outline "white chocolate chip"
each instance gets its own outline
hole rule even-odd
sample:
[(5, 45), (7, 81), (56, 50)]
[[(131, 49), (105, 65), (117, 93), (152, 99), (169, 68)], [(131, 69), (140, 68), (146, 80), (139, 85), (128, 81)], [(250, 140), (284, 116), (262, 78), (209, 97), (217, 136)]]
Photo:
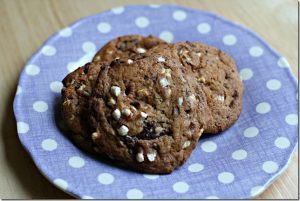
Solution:
[(205, 83), (206, 80), (205, 79), (203, 76), (199, 76), (201, 77), (197, 78), (197, 81), (201, 83)]
[(196, 55), (199, 57), (201, 57), (202, 53), (201, 55), (201, 52), (197, 52)]
[(92, 137), (91, 135), (93, 141), (94, 141), (99, 138), (100, 138), (100, 134), (97, 132), (92, 133)]
[(166, 91), (166, 97), (170, 97), (172, 92), (172, 91), (169, 87)]
[(115, 109), (112, 114), (112, 115), (115, 120), (119, 120), (121, 116), (121, 113), (119, 109)]
[(119, 135), (123, 136), (127, 135), (127, 134), (129, 130), (127, 126), (123, 125), (118, 129), (117, 130)]
[(156, 135), (157, 134), (161, 133), (164, 129), (161, 127), (156, 127), (155, 130)]
[(189, 140), (187, 141), (185, 141), (182, 147), (182, 149), (185, 149), (191, 145), (191, 141)]
[(120, 87), (116, 86), (112, 86), (111, 89), (111, 93), (116, 96), (116, 97), (120, 95), (121, 91)]
[(166, 77), (171, 77), (171, 69), (166, 69), (165, 74)]
[(157, 60), (159, 62), (165, 62), (166, 61), (164, 57), (160, 56), (159, 56)]
[(191, 94), (188, 98), (189, 101), (192, 102), (196, 101), (196, 98), (194, 94), (192, 96)]
[(129, 116), (132, 114), (131, 110), (127, 108), (126, 108), (122, 110), (122, 114), (123, 114), (128, 117)]
[(157, 155), (157, 151), (154, 149), (150, 149), (148, 153), (147, 152), (147, 157), (150, 162), (155, 161), (155, 159)]
[(223, 103), (225, 99), (224, 96), (218, 95), (215, 99)]
[(111, 97), (110, 96), (108, 103), (108, 105), (112, 106), (116, 104), (116, 101)]
[(128, 64), (132, 64), (133, 62), (133, 60), (129, 59), (127, 61)]
[(137, 152), (136, 159), (138, 162), (143, 162), (144, 161), (144, 157), (143, 152), (139, 152), (138, 154)]
[(137, 48), (137, 52), (140, 53), (145, 53), (147, 51), (143, 48)]
[(130, 106), (131, 109), (135, 112), (137, 112), (137, 110), (134, 106)]
[(109, 50), (111, 51), (108, 51), (108, 54), (113, 54), (113, 51)]
[(183, 97), (179, 97), (178, 100), (178, 104), (180, 107), (183, 103)]
[(78, 89), (78, 91), (83, 91), (85, 89), (86, 85), (82, 84), (84, 85), (81, 85)]
[(161, 80), (160, 78), (160, 85), (163, 87), (167, 87), (169, 84), (168, 80), (166, 78), (162, 78)]
[(144, 112), (142, 112), (140, 113), (142, 118), (147, 118), (148, 114)]

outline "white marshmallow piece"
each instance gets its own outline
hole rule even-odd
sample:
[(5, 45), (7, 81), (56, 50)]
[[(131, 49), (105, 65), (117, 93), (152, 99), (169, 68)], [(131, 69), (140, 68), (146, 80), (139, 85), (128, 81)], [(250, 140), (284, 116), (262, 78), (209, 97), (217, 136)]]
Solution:
[(113, 118), (118, 121), (120, 119), (121, 115), (121, 113), (119, 109), (115, 109), (112, 114)]
[(219, 94), (216, 98), (216, 100), (221, 101), (219, 102), (224, 102), (225, 101), (225, 97), (220, 95)]
[(122, 110), (122, 113), (126, 116), (128, 117), (129, 116), (132, 114), (131, 110), (127, 108), (126, 108)]
[(118, 129), (117, 130), (119, 135), (123, 136), (127, 135), (127, 134), (129, 130), (127, 126), (123, 125)]
[(140, 113), (142, 118), (147, 118), (148, 114), (144, 112), (142, 112)]
[(147, 51), (143, 48), (137, 48), (137, 52), (140, 53), (145, 53)]
[(168, 80), (166, 78), (162, 78), (161, 80), (160, 78), (160, 85), (163, 87), (167, 87), (169, 84)]
[(136, 160), (139, 162), (143, 162), (144, 160), (143, 152), (139, 152), (136, 156)]
[(191, 141), (189, 140), (187, 141), (185, 141), (182, 147), (184, 149), (185, 149), (191, 145)]
[(178, 100), (178, 104), (180, 107), (183, 103), (183, 97), (179, 97)]
[(157, 62), (165, 62), (166, 61), (164, 57), (163, 56), (159, 56), (157, 60), (159, 61)]
[(121, 91), (120, 87), (116, 86), (112, 86), (111, 89), (111, 93), (116, 96), (116, 97), (120, 95)]
[(155, 159), (157, 155), (157, 151), (154, 149), (150, 149), (148, 153), (147, 152), (147, 157), (150, 162), (156, 161), (155, 160)]

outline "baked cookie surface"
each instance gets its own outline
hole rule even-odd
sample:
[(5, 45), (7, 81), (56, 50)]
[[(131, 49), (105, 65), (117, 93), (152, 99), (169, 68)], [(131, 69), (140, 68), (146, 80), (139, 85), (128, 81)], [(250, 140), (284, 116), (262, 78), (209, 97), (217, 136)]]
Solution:
[(92, 142), (90, 139), (91, 132), (92, 132), (88, 122), (89, 122), (89, 99), (99, 73), (101, 69), (107, 66), (105, 63), (97, 62), (92, 63), (88, 63), (82, 67), (80, 67), (73, 72), (67, 75), (63, 80), (63, 86), (61, 102), (61, 109), (62, 117), (64, 121), (71, 131), (71, 136), (74, 141), (81, 147), (89, 151), (93, 150)]
[(129, 58), (130, 57), (136, 54), (141, 54), (145, 53), (150, 49), (160, 44), (167, 44), (166, 42), (158, 38), (151, 35), (150, 35), (146, 37), (139, 35), (124, 35), (126, 36), (121, 36), (108, 42), (108, 43), (97, 52), (93, 59), (93, 61), (101, 61), (110, 62), (115, 59)]
[(132, 63), (127, 60), (116, 60), (111, 63), (110, 67), (104, 69), (100, 73), (90, 101), (91, 117), (91, 125), (96, 130), (92, 135), (92, 139), (101, 153), (105, 153), (119, 165), (128, 167), (142, 172), (155, 173), (168, 173), (173, 171), (177, 167), (183, 164), (190, 155), (202, 133), (207, 120), (206, 115), (207, 109), (205, 95), (192, 77), (191, 73), (189, 69), (180, 68), (180, 63), (176, 59), (155, 55), (144, 57), (132, 58)]
[(204, 131), (206, 133), (217, 133), (225, 130), (231, 126), (238, 118), (242, 109), (242, 97), (244, 88), (238, 72), (235, 63), (231, 57), (219, 49), (200, 43), (181, 42), (174, 44), (168, 44), (160, 45), (151, 49), (148, 53), (149, 55), (156, 53), (163, 55), (167, 55), (171, 57), (178, 58), (183, 66), (192, 70), (200, 88), (205, 92), (208, 106), (210, 109), (211, 117)]

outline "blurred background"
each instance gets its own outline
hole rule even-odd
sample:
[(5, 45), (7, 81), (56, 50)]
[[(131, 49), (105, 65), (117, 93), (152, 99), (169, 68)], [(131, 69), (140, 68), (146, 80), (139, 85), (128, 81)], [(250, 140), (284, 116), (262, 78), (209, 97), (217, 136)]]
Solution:
[[(0, 71), (1, 75), (0, 84), (0, 94), (1, 98), (0, 115), (0, 198), (21, 198), (25, 199), (36, 198), (57, 198), (66, 199), (72, 197), (57, 189), (44, 178), (34, 165), (32, 161), (19, 142), (17, 135), (14, 115), (12, 109), (12, 102), (15, 93), (19, 75), (26, 61), (42, 44), (49, 36), (77, 20), (83, 17), (98, 13), (113, 7), (134, 4), (149, 4), (148, 0), (25, 0), (0, 0)], [(298, 4), (297, 0), (189, 0), (152, 0), (151, 4), (171, 3), (213, 12), (239, 24), (247, 27), (258, 34), (289, 61), (294, 74), (298, 76)], [(258, 198), (263, 199), (298, 199), (298, 153), (296, 153), (287, 171)]]

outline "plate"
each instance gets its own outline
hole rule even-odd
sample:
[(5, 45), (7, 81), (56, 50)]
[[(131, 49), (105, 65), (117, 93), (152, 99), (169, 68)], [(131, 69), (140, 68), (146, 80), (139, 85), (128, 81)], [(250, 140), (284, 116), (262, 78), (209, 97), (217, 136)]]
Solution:
[[(56, 33), (48, 39), (26, 64), (21, 74), (17, 91), (14, 102), (14, 110), (17, 121), (18, 135), (23, 146), (28, 151), (36, 165), (49, 181), (63, 190), (78, 198), (102, 198), (111, 199), (142, 198), (146, 199), (185, 198), (193, 199), (200, 198), (248, 198), (253, 197), (264, 191), (286, 168), (297, 146), (298, 138), (297, 81), (293, 76), (286, 59), (278, 54), (257, 35), (245, 28), (208, 12), (171, 5), (147, 5), (145, 6), (130, 6), (114, 8), (99, 14), (84, 18)], [(184, 41), (197, 41), (218, 47), (232, 56), (235, 60), (245, 87), (241, 116), (231, 128), (220, 134), (202, 138), (188, 161), (181, 167), (169, 175), (150, 175), (127, 171), (100, 161), (79, 149), (70, 142), (60, 129), (65, 129), (63, 124), (59, 119), (58, 109), (60, 97), (61, 81), (69, 72), (91, 60), (96, 51), (111, 39), (124, 34), (140, 34), (144, 35), (153, 34), (169, 42)]]

